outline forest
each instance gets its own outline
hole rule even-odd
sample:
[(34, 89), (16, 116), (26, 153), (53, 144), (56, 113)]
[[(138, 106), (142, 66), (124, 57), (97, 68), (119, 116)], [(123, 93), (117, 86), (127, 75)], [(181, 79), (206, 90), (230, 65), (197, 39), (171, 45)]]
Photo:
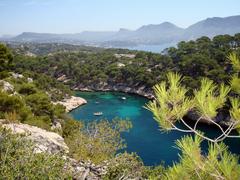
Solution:
[[(203, 77), (207, 77), (218, 83), (223, 82), (227, 82), (229, 79), (229, 75), (233, 73), (226, 58), (233, 49), (238, 54), (240, 54), (238, 47), (240, 46), (240, 34), (236, 34), (235, 36), (225, 35), (220, 35), (213, 38), (212, 40), (207, 37), (201, 37), (195, 41), (183, 42), (178, 43), (177, 47), (172, 47), (167, 49), (161, 54), (157, 54), (149, 52), (109, 49), (98, 51), (94, 50), (68, 51), (51, 53), (47, 55), (32, 57), (28, 57), (21, 55), (22, 53), (18, 51), (14, 59), (15, 69), (20, 72), (30, 70), (34, 72), (43, 73), (55, 78), (58, 78), (65, 74), (67, 80), (67, 84), (71, 87), (86, 86), (94, 84), (100, 85), (105, 84), (113, 85), (114, 84), (122, 84), (128, 87), (137, 87), (144, 86), (146, 91), (151, 89), (154, 85), (163, 80), (166, 80), (166, 74), (171, 71), (178, 72), (182, 74), (185, 78), (183, 83), (193, 88), (197, 88), (200, 84), (200, 79)], [(119, 54), (129, 54), (134, 56), (119, 56)]]

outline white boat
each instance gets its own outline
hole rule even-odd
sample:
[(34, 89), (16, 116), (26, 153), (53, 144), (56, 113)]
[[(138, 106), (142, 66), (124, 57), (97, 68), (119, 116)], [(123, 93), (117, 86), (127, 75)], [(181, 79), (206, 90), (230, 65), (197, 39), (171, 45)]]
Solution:
[(100, 116), (104, 114), (101, 112), (96, 112), (94, 113), (93, 114), (93, 115), (98, 116)]
[(126, 97), (121, 97), (122, 100), (126, 100)]

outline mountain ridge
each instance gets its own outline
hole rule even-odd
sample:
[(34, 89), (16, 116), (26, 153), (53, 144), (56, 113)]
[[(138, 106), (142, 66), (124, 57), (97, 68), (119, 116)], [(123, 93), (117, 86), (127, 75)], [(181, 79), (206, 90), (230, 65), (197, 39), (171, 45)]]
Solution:
[(233, 35), (240, 32), (240, 15), (235, 16), (223, 17), (214, 17), (205, 19), (195, 23), (186, 28), (182, 28), (170, 22), (165, 22), (158, 24), (154, 24), (144, 25), (135, 30), (131, 30), (123, 28), (120, 28), (119, 31), (84, 31), (80, 33), (70, 34), (39, 33), (29, 32), (25, 32), (12, 38), (7, 39), (8, 41), (27, 42), (48, 43), (52, 42), (57, 43), (67, 43), (71, 44), (92, 45), (107, 47), (130, 46), (145, 45), (160, 45), (172, 43), (177, 43), (183, 40), (193, 40), (198, 38), (202, 36), (207, 36), (211, 38), (216, 35), (225, 34)]

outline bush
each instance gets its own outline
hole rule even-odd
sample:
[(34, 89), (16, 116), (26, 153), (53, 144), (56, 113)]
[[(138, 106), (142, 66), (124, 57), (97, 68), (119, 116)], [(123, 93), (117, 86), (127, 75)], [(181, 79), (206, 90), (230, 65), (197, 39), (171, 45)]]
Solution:
[(24, 105), (24, 103), (21, 99), (20, 97), (16, 96), (11, 96), (4, 92), (1, 92), (0, 90), (0, 112), (12, 112), (14, 111), (19, 112)]
[(68, 170), (64, 169), (65, 164), (63, 160), (60, 155), (53, 155), (45, 153), (39, 153), (35, 154), (33, 153), (34, 149), (34, 144), (28, 140), (18, 135), (13, 135), (7, 130), (0, 128), (0, 135), (1, 139), (0, 144), (0, 165), (1, 163), (0, 170), (0, 179), (42, 179), (63, 179), (70, 178), (70, 174)]
[(127, 121), (116, 119), (112, 121), (103, 120), (91, 122), (87, 124), (83, 124), (73, 120), (66, 121), (63, 127), (63, 136), (66, 142), (70, 149), (70, 152), (73, 157), (78, 160), (90, 160), (95, 163), (100, 163), (106, 160), (113, 158), (116, 152), (126, 147), (124, 140), (120, 136), (122, 132), (127, 131), (132, 127), (130, 121)]
[(25, 84), (21, 85), (18, 91), (20, 94), (27, 95), (35, 94), (37, 91), (36, 87), (32, 84), (26, 83), (28, 84)]
[(10, 73), (7, 71), (3, 71), (1, 72), (0, 73), (0, 79), (4, 79), (10, 76)]
[(125, 152), (126, 153), (119, 154), (114, 158), (110, 161), (107, 172), (103, 179), (107, 180), (118, 179), (160, 179), (164, 176), (165, 170), (165, 169), (162, 165), (154, 167), (150, 167), (144, 166), (144, 165), (142, 161), (137, 154), (133, 153), (130, 154)]
[(108, 171), (104, 178), (105, 180), (120, 179), (131, 179), (143, 177), (145, 169), (145, 168), (142, 161), (141, 160), (136, 154), (132, 153), (133, 154), (124, 153), (123, 154), (119, 154), (117, 157), (112, 160), (109, 166)]
[(30, 106), (32, 111), (34, 115), (38, 116), (42, 116), (47, 115), (51, 117), (52, 117), (53, 113), (53, 106), (49, 98), (46, 94), (42, 93), (39, 92), (39, 93), (32, 94), (26, 97), (27, 106), (28, 105)]

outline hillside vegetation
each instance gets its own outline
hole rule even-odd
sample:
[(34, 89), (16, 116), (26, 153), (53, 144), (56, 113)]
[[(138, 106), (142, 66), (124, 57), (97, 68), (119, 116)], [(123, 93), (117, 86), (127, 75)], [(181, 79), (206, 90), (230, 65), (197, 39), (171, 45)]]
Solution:
[[(131, 125), (130, 121), (120, 119), (110, 120), (102, 120), (97, 122), (87, 123), (76, 121), (67, 115), (63, 106), (51, 103), (60, 100), (73, 94), (70, 88), (89, 87), (95, 88), (99, 86), (121, 84), (127, 87), (144, 88), (145, 91), (151, 91), (153, 85), (163, 82), (159, 85), (155, 86), (156, 100), (149, 104), (149, 108), (162, 128), (168, 131), (175, 127), (175, 122), (184, 121), (183, 116), (190, 110), (195, 108), (202, 118), (213, 121), (219, 109), (224, 108), (230, 111), (231, 118), (239, 122), (239, 79), (240, 33), (234, 36), (224, 35), (215, 37), (211, 40), (205, 37), (192, 41), (179, 43), (177, 48), (170, 48), (163, 54), (111, 49), (99, 51), (92, 51), (57, 52), (42, 56), (29, 56), (23, 51), (11, 50), (0, 44), (0, 119), (5, 119), (6, 123), (24, 123), (40, 127), (47, 130), (56, 132), (62, 136), (69, 147), (69, 152), (68, 156), (79, 161), (90, 161), (100, 165), (108, 163), (107, 173), (99, 178), (106, 179), (211, 179), (240, 179), (240, 166), (237, 156), (229, 152), (223, 143), (212, 140), (207, 154), (202, 154), (200, 145), (203, 140), (210, 140), (194, 128), (189, 130), (195, 133), (196, 137), (184, 137), (175, 143), (182, 152), (180, 162), (171, 167), (158, 166), (154, 167), (146, 167), (137, 155), (125, 153), (116, 154), (126, 146), (125, 142), (120, 133), (130, 131)], [(66, 164), (59, 154), (51, 156), (46, 161), (47, 154), (35, 154), (31, 146), (32, 142), (22, 141), (22, 137), (0, 128), (0, 161), (1, 165), (0, 172), (2, 177), (36, 179), (41, 176), (47, 179), (55, 178), (62, 179), (75, 176), (65, 168)], [(239, 124), (234, 123), (234, 126), (230, 126), (218, 140), (223, 137), (228, 137), (228, 130), (239, 129)], [(56, 165), (51, 171), (46, 171), (52, 163)], [(17, 162), (16, 167), (21, 173), (14, 171), (14, 162)], [(58, 122), (61, 128), (57, 129), (52, 128)], [(231, 61), (226, 60), (231, 52)], [(181, 79), (180, 72), (185, 78)], [(30, 143), (28, 147), (22, 145)], [(11, 146), (11, 152), (7, 151)], [(27, 163), (22, 164), (18, 160)], [(222, 83), (226, 84), (218, 87)], [(39, 170), (39, 174), (35, 173)]]
[[(216, 36), (212, 40), (206, 37), (199, 38), (195, 41), (181, 42), (177, 45), (177, 48), (170, 48), (166, 50), (164, 54), (157, 54), (145, 52), (141, 52), (121, 50), (106, 50), (99, 52), (95, 51), (65, 52), (57, 52), (46, 56), (38, 57), (27, 57), (20, 55), (16, 55), (14, 60), (15, 66), (15, 70), (19, 72), (24, 72), (28, 70), (38, 73), (43, 73), (55, 78), (58, 78), (64, 75), (66, 84), (73, 88), (86, 87), (91, 87), (92, 89), (107, 86), (107, 85), (112, 86), (118, 84), (133, 88), (138, 88), (142, 87), (146, 92), (151, 90), (152, 87), (160, 81), (165, 80), (167, 72), (172, 71), (181, 73), (185, 78), (183, 83), (188, 85), (191, 88), (195, 88), (199, 87), (201, 77), (207, 77), (218, 83), (223, 82), (227, 82), (232, 72), (229, 63), (226, 58), (233, 49), (238, 55), (240, 52), (239, 48), (240, 44), (240, 34), (236, 34), (235, 36), (224, 35)], [(125, 53), (125, 57), (120, 55)], [(135, 56), (126, 56), (130, 54)]]

